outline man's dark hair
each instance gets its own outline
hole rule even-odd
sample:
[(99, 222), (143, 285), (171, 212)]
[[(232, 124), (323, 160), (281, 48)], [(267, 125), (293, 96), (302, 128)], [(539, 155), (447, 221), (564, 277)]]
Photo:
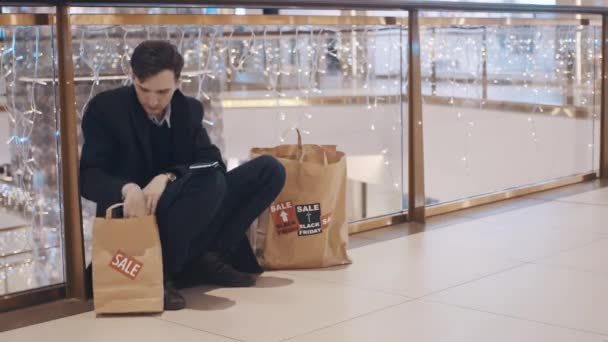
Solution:
[(141, 43), (135, 48), (130, 61), (132, 70), (134, 74), (140, 81), (144, 81), (148, 78), (157, 74), (165, 70), (169, 70), (173, 72), (176, 80), (179, 78), (184, 65), (184, 61), (177, 49), (176, 46), (166, 41), (156, 40), (148, 40)]

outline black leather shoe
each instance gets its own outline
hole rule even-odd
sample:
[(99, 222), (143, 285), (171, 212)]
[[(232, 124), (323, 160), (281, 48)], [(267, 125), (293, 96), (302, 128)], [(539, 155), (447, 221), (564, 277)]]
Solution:
[(186, 301), (184, 297), (171, 285), (165, 284), (164, 291), (164, 310), (170, 311), (181, 310), (186, 307)]
[(235, 269), (230, 265), (222, 260), (216, 253), (206, 252), (199, 260), (200, 270), (203, 282), (225, 287), (250, 287), (255, 285), (257, 277), (251, 274), (240, 272)]

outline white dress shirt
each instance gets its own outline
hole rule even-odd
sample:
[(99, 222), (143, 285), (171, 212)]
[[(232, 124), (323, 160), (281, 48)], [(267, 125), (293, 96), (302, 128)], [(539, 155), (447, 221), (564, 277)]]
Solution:
[[(158, 119), (156, 116), (148, 115), (148, 118), (156, 125), (160, 127), (161, 126), (166, 122), (168, 127), (170, 128), (171, 126), (171, 105), (169, 104), (170, 105), (166, 108), (163, 116), (162, 119)], [(135, 186), (139, 186), (133, 183), (129, 183), (125, 185), (124, 185), (121, 192), (122, 192), (123, 201), (126, 195), (126, 193), (129, 188), (130, 187)]]

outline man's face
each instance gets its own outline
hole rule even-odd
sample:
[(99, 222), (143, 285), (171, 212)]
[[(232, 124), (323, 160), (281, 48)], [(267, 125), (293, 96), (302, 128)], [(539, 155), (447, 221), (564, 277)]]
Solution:
[(174, 93), (177, 88), (177, 83), (172, 70), (164, 70), (153, 76), (148, 77), (145, 81), (141, 81), (136, 77), (134, 77), (134, 84), (138, 100), (148, 115), (159, 116), (163, 113), (165, 109), (170, 103)]

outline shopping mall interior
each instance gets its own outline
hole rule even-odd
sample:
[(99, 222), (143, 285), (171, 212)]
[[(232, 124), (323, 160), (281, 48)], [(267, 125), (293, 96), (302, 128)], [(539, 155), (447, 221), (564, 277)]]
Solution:
[[(50, 342), (87, 341), (309, 341), (313, 342), (416, 341), (608, 342), (608, 58), (608, 2), (604, 0), (331, 0), (258, 1), (146, 0), (68, 0), (10, 1), (0, 1), (0, 342), (46, 340)], [(333, 212), (316, 218), (324, 227), (304, 235), (302, 206), (297, 206), (300, 233), (273, 231), (276, 220), (287, 222), (287, 211), (275, 216), (273, 205), (247, 226), (247, 241), (265, 270), (251, 286), (228, 287), (204, 282), (179, 289), (186, 308), (143, 313), (126, 303), (120, 311), (101, 310), (103, 278), (87, 266), (99, 259), (100, 211), (107, 207), (82, 194), (86, 115), (95, 96), (119, 87), (140, 89), (132, 58), (139, 44), (149, 40), (170, 42), (183, 59), (183, 69), (175, 82), (179, 92), (200, 102), (204, 111), (201, 125), (219, 152), (227, 174), (257, 157), (256, 150), (284, 147), (298, 155), (274, 154), (287, 172), (283, 194), (331, 207)], [(297, 264), (300, 254), (318, 253), (320, 262)], [(319, 160), (306, 159), (302, 145), (321, 153)], [(342, 262), (327, 256), (342, 248)], [(302, 184), (307, 176), (320, 186)], [(172, 119), (182, 113), (169, 110)]]

